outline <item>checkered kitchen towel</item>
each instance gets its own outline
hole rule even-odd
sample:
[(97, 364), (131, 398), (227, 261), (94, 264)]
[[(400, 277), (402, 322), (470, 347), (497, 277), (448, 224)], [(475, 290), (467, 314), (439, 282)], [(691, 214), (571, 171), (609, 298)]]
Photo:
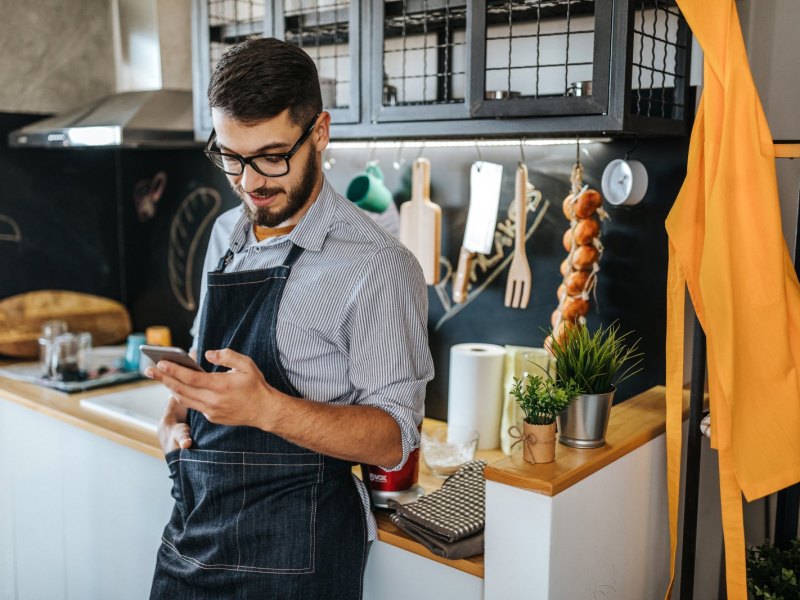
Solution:
[(457, 559), (483, 553), (483, 530), (485, 522), (485, 481), (482, 469), (488, 464), (480, 459), (467, 463), (445, 481), (440, 489), (414, 503), (397, 506), (396, 511), (390, 518), (394, 524), (430, 549), (433, 553), (446, 558)]

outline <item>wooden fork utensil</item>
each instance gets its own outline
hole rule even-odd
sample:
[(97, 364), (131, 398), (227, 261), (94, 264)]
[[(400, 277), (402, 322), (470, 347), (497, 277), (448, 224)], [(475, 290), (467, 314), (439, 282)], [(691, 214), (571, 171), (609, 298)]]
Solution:
[(516, 214), (515, 243), (514, 254), (509, 270), (505, 298), (505, 307), (524, 309), (528, 306), (532, 282), (531, 271), (526, 254), (527, 193), (528, 175), (527, 167), (521, 162), (517, 170), (515, 192)]

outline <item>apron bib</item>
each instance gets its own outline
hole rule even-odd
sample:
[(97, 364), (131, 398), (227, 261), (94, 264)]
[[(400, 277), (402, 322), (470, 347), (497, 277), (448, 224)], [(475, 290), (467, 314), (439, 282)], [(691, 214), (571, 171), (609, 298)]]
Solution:
[[(188, 410), (193, 443), (191, 449), (177, 449), (166, 455), (173, 484), (174, 510), (163, 534), (150, 599), (205, 598), (269, 599), (274, 598), (321, 599), (360, 599), (367, 551), (366, 528), (361, 500), (351, 476), (351, 463), (311, 451), (255, 427), (213, 425), (198, 411)], [(205, 350), (229, 348), (253, 358), (270, 385), (289, 396), (302, 397), (290, 382), (280, 361), (276, 338), (278, 308), (293, 265), (304, 249), (294, 244), (283, 264), (274, 268), (223, 273), (231, 251), (221, 260), (217, 271), (208, 274), (208, 287), (201, 321), (197, 360), (206, 371), (215, 372), (226, 369), (209, 363), (204, 356)]]

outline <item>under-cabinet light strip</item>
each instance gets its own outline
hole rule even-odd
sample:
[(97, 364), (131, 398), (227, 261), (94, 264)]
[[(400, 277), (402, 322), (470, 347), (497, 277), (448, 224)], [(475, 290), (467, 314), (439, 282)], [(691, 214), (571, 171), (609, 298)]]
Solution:
[[(482, 147), (517, 147), (521, 145), (528, 146), (575, 145), (576, 139), (566, 139), (544, 138), (542, 139), (489, 139), (467, 140), (441, 140), (367, 141), (332, 141), (327, 145), (330, 150), (341, 149), (387, 149), (408, 148), (452, 148), (463, 147), (467, 148)], [(585, 144), (599, 142), (609, 142), (612, 138), (581, 138), (578, 143)]]

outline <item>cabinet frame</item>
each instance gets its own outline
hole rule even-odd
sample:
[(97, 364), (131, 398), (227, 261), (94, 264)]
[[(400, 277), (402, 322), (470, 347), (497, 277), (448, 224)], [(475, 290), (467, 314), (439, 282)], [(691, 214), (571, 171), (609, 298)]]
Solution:
[[(679, 117), (670, 119), (634, 114), (632, 95), (634, 20), (637, 9), (654, 7), (655, 0), (596, 0), (592, 77), (594, 82), (593, 96), (526, 98), (507, 100), (485, 100), (486, 0), (466, 0), (467, 15), (465, 69), (465, 99), (463, 103), (396, 106), (383, 106), (384, 2), (375, 0), (366, 3), (351, 1), (349, 9), (350, 77), (350, 104), (348, 108), (331, 109), (331, 138), (377, 140), (495, 137), (640, 136), (686, 136), (695, 110), (689, 81), (692, 35), (684, 19), (679, 17), (675, 58), (674, 95)], [(193, 66), (195, 133), (198, 142), (205, 142), (212, 126), (207, 107), (206, 91), (210, 74), (210, 32), (207, 0), (195, 0), (192, 14), (194, 54)], [(283, 36), (283, 13), (281, 0), (266, 0), (263, 34)]]

